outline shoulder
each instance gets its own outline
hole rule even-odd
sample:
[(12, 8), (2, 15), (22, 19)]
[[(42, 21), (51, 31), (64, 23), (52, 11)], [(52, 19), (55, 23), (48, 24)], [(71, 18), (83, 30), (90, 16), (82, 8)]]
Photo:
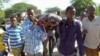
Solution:
[(27, 18), (25, 19), (24, 19), (23, 23), (24, 21), (24, 23), (29, 21), (29, 19)]
[(6, 31), (11, 29), (11, 25), (7, 27)]
[(88, 17), (85, 17), (82, 21), (82, 23), (87, 21)]
[(18, 25), (16, 26), (16, 30), (22, 30), (22, 27)]
[(78, 25), (82, 26), (82, 22), (80, 20), (74, 19), (74, 22)]

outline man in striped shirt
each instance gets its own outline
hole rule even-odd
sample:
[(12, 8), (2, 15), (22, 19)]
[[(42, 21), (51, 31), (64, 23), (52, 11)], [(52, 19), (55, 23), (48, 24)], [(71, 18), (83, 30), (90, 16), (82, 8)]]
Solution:
[[(24, 35), (22, 33), (22, 28), (21, 27), (17, 25), (17, 21), (16, 17), (12, 16), (11, 18), (10, 16), (11, 26), (7, 28), (4, 38), (3, 42), (4, 44), (8, 43), (8, 48), (9, 46), (10, 52), (11, 50), (14, 55), (15, 56), (20, 56), (22, 44), (24, 39)], [(9, 41), (8, 42), (8, 40), (9, 40)]]

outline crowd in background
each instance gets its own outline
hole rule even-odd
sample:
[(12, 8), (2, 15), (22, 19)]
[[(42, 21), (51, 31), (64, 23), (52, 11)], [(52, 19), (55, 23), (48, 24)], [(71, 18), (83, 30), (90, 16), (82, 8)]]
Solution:
[[(79, 17), (77, 18), (75, 15), (76, 11), (74, 7), (72, 6), (68, 6), (65, 11), (65, 17), (63, 17), (60, 15), (60, 11), (57, 11), (57, 14), (49, 13), (44, 16), (44, 15), (40, 17), (36, 15), (34, 9), (29, 8), (26, 12), (27, 15), (24, 18), (21, 13), (20, 13), (16, 15), (11, 16), (9, 20), (5, 23), (7, 23), (5, 26), (5, 32), (1, 27), (0, 30), (0, 56), (7, 56), (8, 53), (9, 52), (10, 52), (15, 56), (52, 56), (55, 46), (57, 47), (59, 55), (56, 56), (77, 56), (76, 54), (79, 49), (79, 56), (100, 56), (99, 54), (100, 48), (100, 17), (95, 15), (95, 6), (91, 5), (87, 7), (87, 11), (85, 12), (81, 12)], [(77, 46), (74, 45), (78, 44), (77, 45)], [(5, 50), (8, 50), (8, 52), (7, 51)]]

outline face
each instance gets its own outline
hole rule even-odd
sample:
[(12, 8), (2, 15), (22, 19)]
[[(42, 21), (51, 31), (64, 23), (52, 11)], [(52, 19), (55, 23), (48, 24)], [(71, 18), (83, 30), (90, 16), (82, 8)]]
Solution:
[(75, 9), (71, 9), (67, 11), (66, 16), (69, 18), (73, 18), (73, 17), (75, 14)]
[(86, 16), (83, 14), (81, 14), (80, 17), (82, 19)]
[(89, 6), (87, 12), (89, 16), (94, 16), (95, 12), (95, 9), (92, 5), (90, 8)]
[(34, 10), (31, 10), (27, 11), (27, 14), (30, 20), (32, 20), (36, 17), (35, 16)]
[(16, 18), (12, 18), (11, 20), (11, 24), (12, 26), (16, 26), (17, 24), (17, 19)]
[(20, 21), (24, 20), (23, 16), (21, 15), (19, 16), (18, 17), (18, 21)]

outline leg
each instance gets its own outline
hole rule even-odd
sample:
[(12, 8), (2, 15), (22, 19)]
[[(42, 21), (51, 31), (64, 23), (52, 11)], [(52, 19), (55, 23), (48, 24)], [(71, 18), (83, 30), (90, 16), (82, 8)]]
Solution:
[(34, 56), (42, 56), (42, 53), (39, 53)]
[(53, 37), (49, 36), (49, 56), (52, 56), (52, 38)]
[(21, 56), (25, 56), (25, 55), (24, 51), (23, 53), (24, 45), (23, 43), (21, 50)]
[(53, 50), (56, 44), (56, 40), (55, 35), (54, 36), (50, 36), (50, 46), (51, 44), (50, 49), (50, 56), (52, 56)]
[(48, 56), (48, 53), (47, 42), (43, 42), (43, 48), (44, 46), (43, 51), (43, 56)]
[(27, 53), (27, 55), (25, 56), (36, 56), (28, 53)]
[(12, 48), (12, 52), (14, 56), (21, 56), (21, 48)]
[(86, 52), (86, 56), (92, 56), (92, 50), (89, 48), (85, 47)]
[(93, 49), (93, 56), (99, 56), (98, 50), (97, 49)]

